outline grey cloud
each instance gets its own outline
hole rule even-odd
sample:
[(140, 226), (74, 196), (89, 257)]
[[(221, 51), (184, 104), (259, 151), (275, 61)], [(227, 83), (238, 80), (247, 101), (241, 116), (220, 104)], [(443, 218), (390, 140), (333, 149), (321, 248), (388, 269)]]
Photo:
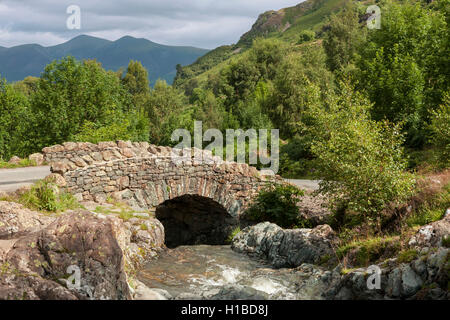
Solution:
[[(42, 0), (38, 1), (26, 0), (2, 0), (0, 4), (0, 46), (10, 46), (33, 42), (45, 45), (54, 45), (80, 34), (87, 34), (113, 40), (128, 35), (139, 37), (143, 37), (156, 42), (172, 45), (189, 45), (207, 48), (213, 48), (217, 46), (236, 42), (241, 34), (249, 29), (259, 14), (265, 11), (295, 5), (303, 0), (150, 0), (130, 0), (126, 1), (112, 0), (108, 1), (92, 0)], [(73, 3), (79, 5), (82, 11), (82, 30), (66, 30), (66, 23), (67, 15), (66, 8)]]

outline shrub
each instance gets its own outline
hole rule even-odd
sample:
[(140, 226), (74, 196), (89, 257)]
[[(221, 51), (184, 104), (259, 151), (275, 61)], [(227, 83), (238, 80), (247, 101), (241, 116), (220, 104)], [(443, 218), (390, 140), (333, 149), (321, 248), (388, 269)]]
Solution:
[(226, 241), (227, 244), (230, 244), (235, 236), (239, 233), (241, 232), (241, 230), (239, 226), (234, 229), (233, 230), (228, 237)]
[(298, 39), (298, 44), (301, 44), (309, 41), (314, 40), (315, 36), (315, 32), (314, 32), (310, 30), (304, 30), (300, 32), (299, 41)]
[(296, 203), (299, 201), (299, 197), (304, 195), (304, 191), (292, 185), (271, 185), (260, 191), (254, 203), (248, 210), (246, 216), (253, 221), (262, 222), (268, 221), (276, 224), (283, 228), (300, 227), (309, 227), (309, 222), (299, 217), (299, 209)]
[(19, 196), (18, 202), (31, 209), (52, 212), (61, 212), (66, 210), (79, 208), (80, 206), (74, 197), (70, 194), (65, 192), (59, 191), (58, 187), (51, 181), (41, 180), (32, 186), (30, 190)]

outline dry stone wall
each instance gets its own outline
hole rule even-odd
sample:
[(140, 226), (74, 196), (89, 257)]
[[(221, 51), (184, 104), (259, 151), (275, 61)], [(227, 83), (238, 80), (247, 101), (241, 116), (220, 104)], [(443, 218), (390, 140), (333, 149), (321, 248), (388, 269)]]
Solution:
[(231, 216), (238, 217), (261, 188), (269, 181), (276, 182), (282, 179), (277, 176), (263, 176), (253, 167), (243, 164), (232, 162), (225, 162), (213, 156), (210, 152), (196, 149), (187, 149), (189, 156), (182, 161), (173, 161), (172, 152), (181, 154), (181, 150), (155, 146), (147, 143), (134, 143), (122, 141), (116, 142), (103, 142), (98, 144), (69, 142), (62, 145), (57, 145), (43, 149), (44, 158), (51, 166), (51, 170), (54, 174), (61, 175), (60, 184), (80, 200), (103, 202), (109, 197), (119, 200), (124, 200), (134, 207), (143, 208), (156, 207), (165, 201), (186, 195), (195, 195), (213, 199), (224, 207)]

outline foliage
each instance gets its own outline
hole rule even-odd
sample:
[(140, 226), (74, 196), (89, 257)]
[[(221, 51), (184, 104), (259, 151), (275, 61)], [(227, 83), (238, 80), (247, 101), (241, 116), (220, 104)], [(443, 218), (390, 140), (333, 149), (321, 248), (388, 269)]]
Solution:
[(311, 41), (315, 39), (315, 32), (314, 32), (310, 30), (304, 30), (300, 33), (299, 37), (298, 44), (300, 44)]
[(23, 136), (26, 131), (25, 127), (27, 122), (31, 120), (31, 116), (28, 109), (28, 100), (25, 95), (17, 91), (4, 80), (0, 78), (0, 160), (3, 159), (8, 160), (12, 155), (17, 155), (21, 156), (25, 155), (24, 150), (26, 143), (23, 139)]
[(134, 110), (135, 109), (140, 111), (143, 110), (145, 104), (149, 96), (149, 87), (148, 72), (142, 65), (139, 61), (135, 61), (131, 60), (129, 63), (126, 74), (121, 80), (122, 85), (128, 92), (131, 95), (134, 106)]
[(187, 101), (184, 95), (176, 89), (168, 85), (164, 80), (158, 80), (150, 94), (145, 106), (145, 111), (150, 122), (150, 137), (149, 139), (151, 143), (163, 145), (169, 145), (172, 143), (170, 139), (172, 133), (175, 129), (182, 128), (189, 128), (192, 122), (191, 116), (190, 114), (191, 110), (185, 106)]
[(445, 103), (437, 110), (432, 113), (431, 123), (430, 125), (431, 137), (430, 142), (436, 147), (437, 151), (438, 161), (442, 167), (450, 167), (450, 96), (448, 93), (445, 98)]
[(364, 42), (365, 34), (365, 29), (360, 26), (358, 13), (355, 7), (348, 4), (340, 13), (339, 13), (330, 17), (329, 30), (325, 36), (323, 43), (323, 46), (327, 56), (327, 64), (330, 70), (333, 71), (338, 72), (346, 70), (355, 60), (359, 46)]
[(348, 84), (342, 82), (340, 95), (328, 95), (326, 109), (313, 105), (309, 112), (314, 124), (306, 129), (318, 138), (313, 142), (311, 149), (316, 158), (318, 174), (323, 180), (320, 184), (320, 192), (329, 196), (332, 206), (335, 210), (342, 208), (362, 214), (364, 218), (372, 222), (376, 219), (380, 219), (382, 210), (391, 202), (399, 203), (406, 199), (412, 192), (414, 181), (413, 176), (405, 171), (407, 163), (404, 158), (402, 146), (403, 139), (397, 126), (387, 123), (381, 123), (371, 120), (369, 116), (370, 102), (358, 92), (353, 91)]
[(231, 244), (233, 240), (236, 235), (241, 232), (241, 230), (239, 226), (232, 230), (232, 231), (228, 237), (226, 241), (226, 243)]
[(408, 133), (406, 142), (411, 146), (420, 147), (426, 140), (426, 123), (432, 111), (442, 102), (443, 93), (448, 90), (449, 78), (448, 60), (450, 55), (448, 26), (443, 12), (430, 9), (419, 2), (388, 2), (383, 8), (382, 28), (378, 30), (371, 30), (368, 35), (367, 42), (359, 51), (360, 58), (357, 64), (360, 70), (358, 76), (359, 88), (366, 90), (374, 103), (372, 114), (375, 120), (387, 119), (391, 121), (404, 123), (404, 131)]
[(62, 212), (71, 209), (78, 209), (80, 206), (74, 197), (68, 193), (60, 191), (53, 181), (41, 180), (33, 185), (30, 190), (20, 195), (17, 201), (27, 207), (34, 210), (40, 210), (48, 212)]
[[(129, 96), (121, 85), (120, 80), (115, 73), (105, 71), (98, 62), (92, 61), (77, 62), (72, 56), (59, 61), (55, 61), (47, 66), (38, 83), (38, 89), (31, 100), (31, 109), (36, 118), (30, 128), (30, 139), (34, 144), (34, 150), (39, 150), (46, 146), (67, 141), (78, 135), (84, 138), (87, 130), (111, 125), (117, 118), (128, 118), (130, 124), (135, 124), (136, 110), (131, 107)], [(131, 131), (135, 133), (131, 140), (138, 140), (148, 129), (140, 123), (141, 127), (137, 126)], [(98, 133), (94, 133), (94, 141)]]
[(269, 185), (259, 193), (253, 205), (247, 211), (246, 216), (250, 219), (259, 222), (263, 222), (268, 221), (276, 224), (283, 228), (302, 227), (308, 226), (308, 222), (300, 218), (299, 210), (297, 203), (301, 200), (298, 198), (304, 195), (304, 191), (292, 185)]

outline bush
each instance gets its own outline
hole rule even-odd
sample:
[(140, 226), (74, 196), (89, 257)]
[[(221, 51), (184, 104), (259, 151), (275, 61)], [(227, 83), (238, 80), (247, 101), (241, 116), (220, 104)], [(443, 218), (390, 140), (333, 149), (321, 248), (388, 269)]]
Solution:
[(300, 34), (298, 42), (298, 44), (301, 44), (309, 41), (314, 40), (315, 36), (315, 32), (314, 32), (310, 30), (303, 30)]
[(41, 180), (32, 186), (30, 190), (20, 195), (18, 202), (31, 209), (36, 210), (40, 210), (50, 212), (61, 212), (66, 210), (79, 208), (80, 206), (74, 197), (68, 193), (59, 191), (58, 187), (51, 181)]
[(283, 228), (304, 227), (309, 227), (309, 222), (300, 218), (299, 209), (297, 205), (299, 198), (304, 195), (304, 191), (292, 185), (270, 185), (263, 189), (258, 195), (255, 202), (248, 210), (246, 216), (250, 219), (257, 222), (263, 222), (268, 221), (276, 224)]

